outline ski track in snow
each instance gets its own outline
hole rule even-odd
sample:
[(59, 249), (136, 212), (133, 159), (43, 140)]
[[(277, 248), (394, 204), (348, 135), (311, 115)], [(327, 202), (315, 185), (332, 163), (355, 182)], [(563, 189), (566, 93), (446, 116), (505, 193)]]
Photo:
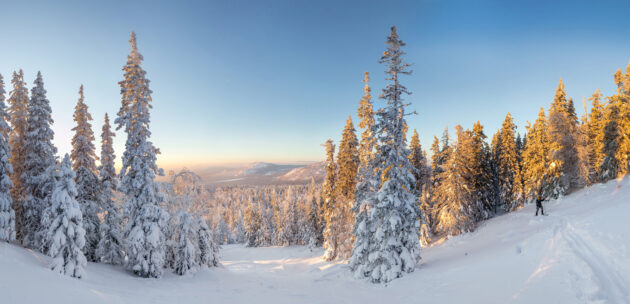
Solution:
[(563, 230), (562, 235), (570, 248), (572, 253), (584, 262), (592, 273), (592, 278), (597, 284), (600, 290), (593, 296), (593, 300), (609, 301), (612, 303), (630, 303), (630, 286), (618, 270), (619, 268), (611, 263), (612, 259), (609, 255), (594, 248), (592, 239), (587, 242), (575, 228), (568, 222)]
[(311, 251), (303, 246), (256, 248), (247, 248), (242, 245), (224, 245), (221, 252), (222, 265), (217, 268), (200, 270), (197, 274), (181, 277), (167, 272), (162, 279), (145, 279), (136, 277), (119, 267), (89, 263), (86, 278), (79, 280), (62, 276), (49, 270), (50, 258), (14, 245), (0, 243), (0, 293), (3, 297), (0, 303), (90, 303), (316, 303), (582, 303), (630, 303), (630, 232), (627, 217), (630, 212), (630, 177), (620, 181), (615, 181), (578, 191), (564, 198), (546, 203), (545, 209), (550, 215), (534, 217), (535, 206), (531, 203), (518, 211), (494, 218), (482, 223), (476, 232), (458, 236), (424, 249), (422, 263), (415, 271), (386, 285), (376, 285), (353, 278), (344, 261), (328, 262), (322, 259), (322, 248)]

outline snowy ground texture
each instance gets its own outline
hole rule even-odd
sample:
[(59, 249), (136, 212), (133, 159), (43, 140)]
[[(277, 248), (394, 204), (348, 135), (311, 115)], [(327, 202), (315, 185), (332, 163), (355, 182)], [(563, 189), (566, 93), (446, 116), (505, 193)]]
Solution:
[(423, 250), (423, 263), (415, 272), (384, 286), (353, 280), (344, 262), (333, 263), (321, 261), (322, 250), (311, 252), (305, 247), (271, 248), (246, 248), (240, 245), (224, 246), (222, 250), (222, 268), (199, 271), (195, 276), (180, 277), (169, 273), (161, 279), (141, 279), (117, 267), (90, 263), (87, 268), (87, 278), (79, 280), (63, 276), (49, 270), (50, 258), (7, 243), (0, 244), (0, 293), (3, 303), (494, 303), (630, 303), (630, 178), (582, 190), (564, 198), (546, 203), (545, 208), (549, 215), (534, 217), (534, 205), (529, 205), (516, 212), (487, 221), (476, 232), (457, 237)]

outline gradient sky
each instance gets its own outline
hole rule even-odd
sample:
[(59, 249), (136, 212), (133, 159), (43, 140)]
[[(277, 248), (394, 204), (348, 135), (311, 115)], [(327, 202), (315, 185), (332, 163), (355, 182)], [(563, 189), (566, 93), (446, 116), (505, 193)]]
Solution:
[[(154, 143), (163, 151), (157, 160), (164, 167), (188, 165), (261, 161), (280, 162), (312, 161), (324, 159), (324, 150), (320, 145), (329, 137), (338, 141), (347, 116), (351, 113), (356, 124), (356, 111), (363, 87), (361, 82), (364, 70), (371, 72), (373, 96), (377, 96), (384, 84), (384, 67), (378, 64), (391, 25), (397, 25), (401, 37), (406, 43), (407, 61), (414, 64), (414, 74), (401, 80), (414, 94), (407, 99), (419, 115), (408, 118), (409, 125), (420, 132), (422, 146), (429, 148), (433, 135), (440, 135), (447, 124), (453, 130), (456, 123), (470, 128), (475, 120), (480, 120), (490, 138), (510, 110), (522, 132), (526, 120), (534, 121), (540, 106), (548, 108), (560, 77), (564, 79), (568, 94), (575, 99), (579, 114), (583, 114), (582, 97), (588, 98), (599, 86), (607, 96), (614, 92), (613, 74), (617, 68), (625, 68), (630, 57), (630, 3), (626, 1), (358, 1), (288, 1), (172, 1), (166, 4), (147, 1), (20, 1), (2, 2), (0, 16), (0, 70), (9, 92), (12, 70), (22, 68), (30, 88), (38, 70), (42, 71), (53, 111), (55, 142), (61, 154), (70, 151), (72, 115), (80, 83), (85, 85), (86, 101), (95, 120), (93, 124), (100, 145), (100, 130), (104, 113), (116, 114), (120, 103), (119, 82), (129, 49), (129, 31), (135, 31), (153, 93), (152, 130)], [(115, 148), (118, 156), (122, 154), (124, 134), (118, 132)]]

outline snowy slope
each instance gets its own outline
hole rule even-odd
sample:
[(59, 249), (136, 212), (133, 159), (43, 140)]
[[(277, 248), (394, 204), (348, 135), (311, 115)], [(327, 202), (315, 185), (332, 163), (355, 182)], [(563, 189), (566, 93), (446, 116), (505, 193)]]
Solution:
[(161, 279), (144, 279), (135, 277), (120, 268), (90, 263), (87, 269), (88, 277), (81, 280), (61, 276), (47, 269), (51, 259), (13, 245), (0, 244), (0, 303), (380, 303), (630, 303), (630, 178), (579, 191), (562, 199), (546, 203), (547, 216), (533, 217), (534, 205), (529, 205), (518, 211), (485, 222), (476, 232), (457, 237), (423, 250), (423, 263), (415, 272), (384, 286), (353, 280), (344, 263), (330, 263), (321, 260), (322, 249), (312, 252), (304, 247), (272, 248), (245, 248), (239, 245), (225, 246), (222, 251), (222, 268), (201, 271), (194, 276), (180, 277), (170, 274)]
[(305, 166), (296, 168), (280, 176), (276, 177), (276, 180), (286, 182), (310, 182), (312, 177), (318, 183), (324, 180), (325, 174), (325, 162), (319, 162)]

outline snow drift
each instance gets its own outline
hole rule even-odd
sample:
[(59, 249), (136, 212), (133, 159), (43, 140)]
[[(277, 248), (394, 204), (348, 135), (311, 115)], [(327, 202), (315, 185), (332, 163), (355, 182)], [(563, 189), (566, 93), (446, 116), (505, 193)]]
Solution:
[(474, 232), (453, 238), (423, 250), (423, 261), (416, 271), (386, 285), (379, 285), (353, 279), (344, 262), (326, 262), (321, 259), (322, 250), (310, 251), (305, 247), (246, 248), (240, 245), (225, 246), (222, 251), (222, 267), (203, 270), (192, 276), (179, 276), (169, 273), (160, 279), (145, 279), (137, 277), (119, 267), (89, 263), (86, 269), (88, 276), (81, 280), (63, 276), (49, 270), (51, 259), (38, 253), (5, 243), (0, 244), (0, 291), (3, 303), (329, 303), (624, 303), (630, 303), (630, 225), (627, 220), (630, 210), (630, 178), (596, 185), (545, 204), (546, 216), (534, 216), (534, 206), (530, 204), (520, 210), (487, 221)]

